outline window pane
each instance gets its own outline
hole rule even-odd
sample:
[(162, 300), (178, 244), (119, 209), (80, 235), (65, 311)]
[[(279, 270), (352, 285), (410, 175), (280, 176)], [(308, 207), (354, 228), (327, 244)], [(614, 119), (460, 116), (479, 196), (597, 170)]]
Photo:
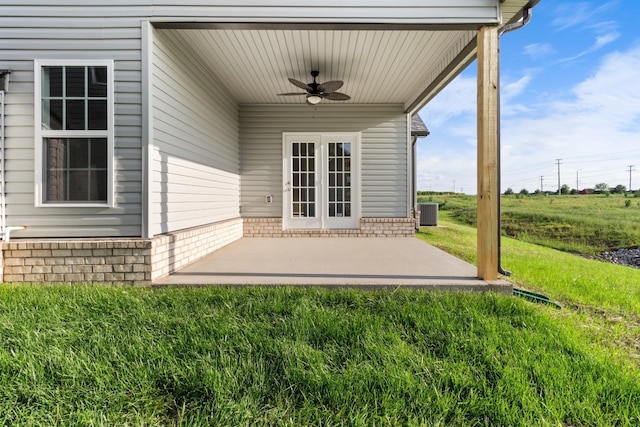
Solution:
[(90, 166), (91, 168), (100, 169), (100, 168), (105, 169), (107, 168), (107, 139), (106, 138), (102, 139), (91, 139), (91, 159)]
[(66, 73), (66, 97), (85, 97), (85, 67), (65, 67)]
[(101, 171), (90, 171), (90, 189), (89, 200), (94, 201), (107, 201), (107, 170)]
[(45, 162), (45, 193), (46, 201), (52, 202), (79, 201), (107, 201), (108, 173), (106, 168), (107, 142), (104, 138), (93, 139), (79, 138), (60, 139), (56, 138), (45, 138), (44, 142)]
[(62, 97), (62, 67), (42, 67), (42, 97)]
[(88, 196), (89, 192), (89, 172), (86, 170), (78, 171), (72, 170), (68, 172), (69, 180), (68, 186), (69, 190), (68, 196), (67, 200), (72, 201), (85, 201), (89, 200)]
[(88, 103), (88, 130), (107, 130), (107, 100), (89, 100)]
[(66, 100), (66, 130), (85, 130), (85, 100)]
[(42, 128), (50, 130), (61, 130), (63, 121), (63, 100), (43, 100), (42, 107)]
[(66, 200), (66, 170), (49, 170), (47, 173), (47, 184), (46, 201), (62, 201)]
[(68, 167), (72, 169), (87, 168), (88, 166), (89, 147), (87, 139), (71, 139), (68, 143)]
[(107, 97), (107, 67), (89, 67), (89, 90), (88, 97)]
[(66, 162), (66, 139), (51, 138), (49, 139), (45, 139), (45, 151), (47, 159), (47, 169), (60, 169), (65, 168)]

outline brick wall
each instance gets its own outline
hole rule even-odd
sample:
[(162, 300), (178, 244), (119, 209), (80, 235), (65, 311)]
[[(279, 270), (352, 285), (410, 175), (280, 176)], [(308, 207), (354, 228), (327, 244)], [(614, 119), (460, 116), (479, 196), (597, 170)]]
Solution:
[(151, 240), (137, 240), (65, 241), (46, 242), (42, 241), (14, 241), (3, 244), (4, 269), (3, 282), (90, 282), (144, 284), (151, 282)]
[(253, 237), (406, 237), (414, 235), (415, 221), (411, 218), (361, 218), (359, 230), (282, 230), (282, 218), (260, 218), (242, 219), (238, 218), (231, 220), (166, 234), (149, 239), (107, 239), (95, 240), (15, 241), (2, 243), (0, 257), (4, 271), (0, 273), (4, 282), (27, 283), (59, 282), (74, 283), (86, 283), (90, 282), (139, 285), (149, 285), (155, 280), (167, 275), (204, 256), (244, 236)]
[(244, 223), (244, 236), (247, 237), (409, 237), (414, 236), (416, 224), (414, 218), (360, 218), (360, 229), (324, 229), (302, 230), (282, 230), (282, 218), (245, 218)]
[(139, 285), (148, 285), (153, 281), (229, 243), (242, 237), (242, 218), (159, 236), (149, 239), (106, 239), (96, 240), (14, 241), (2, 244), (2, 252), (0, 256), (4, 258), (2, 278), (4, 282), (26, 283), (62, 282), (69, 283), (86, 283), (91, 282)]
[(153, 263), (151, 279), (154, 280), (167, 275), (206, 255), (236, 240), (240, 239), (243, 235), (243, 219), (236, 219), (158, 236), (153, 239), (152, 259)]

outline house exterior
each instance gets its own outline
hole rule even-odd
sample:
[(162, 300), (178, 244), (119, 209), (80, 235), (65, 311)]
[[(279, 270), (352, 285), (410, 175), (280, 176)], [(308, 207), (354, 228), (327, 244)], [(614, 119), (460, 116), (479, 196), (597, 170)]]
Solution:
[[(318, 1), (311, 3), (299, 0), (255, 1), (93, 0), (87, 3), (68, 0), (0, 1), (0, 71), (2, 78), (2, 142), (1, 153), (3, 282), (83, 282), (149, 283), (220, 247), (246, 236), (404, 236), (413, 234), (415, 198), (413, 142), (426, 132), (418, 127), (412, 135), (411, 117), (477, 56), (479, 63), (479, 105), (479, 256), (489, 267), (479, 267), (479, 276), (490, 279), (494, 273), (496, 196), (497, 104), (497, 30), (520, 19), (529, 5), (526, 0)], [(319, 82), (341, 80), (349, 101), (324, 100), (309, 106), (304, 96), (278, 96), (296, 89), (287, 78), (308, 83), (314, 70), (319, 72)]]

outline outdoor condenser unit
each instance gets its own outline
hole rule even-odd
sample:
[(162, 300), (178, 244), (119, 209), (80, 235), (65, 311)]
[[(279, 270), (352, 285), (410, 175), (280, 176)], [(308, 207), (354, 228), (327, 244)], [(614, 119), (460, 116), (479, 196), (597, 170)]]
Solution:
[(419, 203), (420, 213), (420, 226), (438, 226), (438, 203)]

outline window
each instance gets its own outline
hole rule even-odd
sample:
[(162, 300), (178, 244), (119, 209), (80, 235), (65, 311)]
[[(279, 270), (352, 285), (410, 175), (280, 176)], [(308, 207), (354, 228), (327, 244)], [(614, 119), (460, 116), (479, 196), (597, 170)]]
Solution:
[(103, 206), (112, 204), (113, 127), (113, 61), (76, 61), (36, 61), (36, 205), (60, 205)]

